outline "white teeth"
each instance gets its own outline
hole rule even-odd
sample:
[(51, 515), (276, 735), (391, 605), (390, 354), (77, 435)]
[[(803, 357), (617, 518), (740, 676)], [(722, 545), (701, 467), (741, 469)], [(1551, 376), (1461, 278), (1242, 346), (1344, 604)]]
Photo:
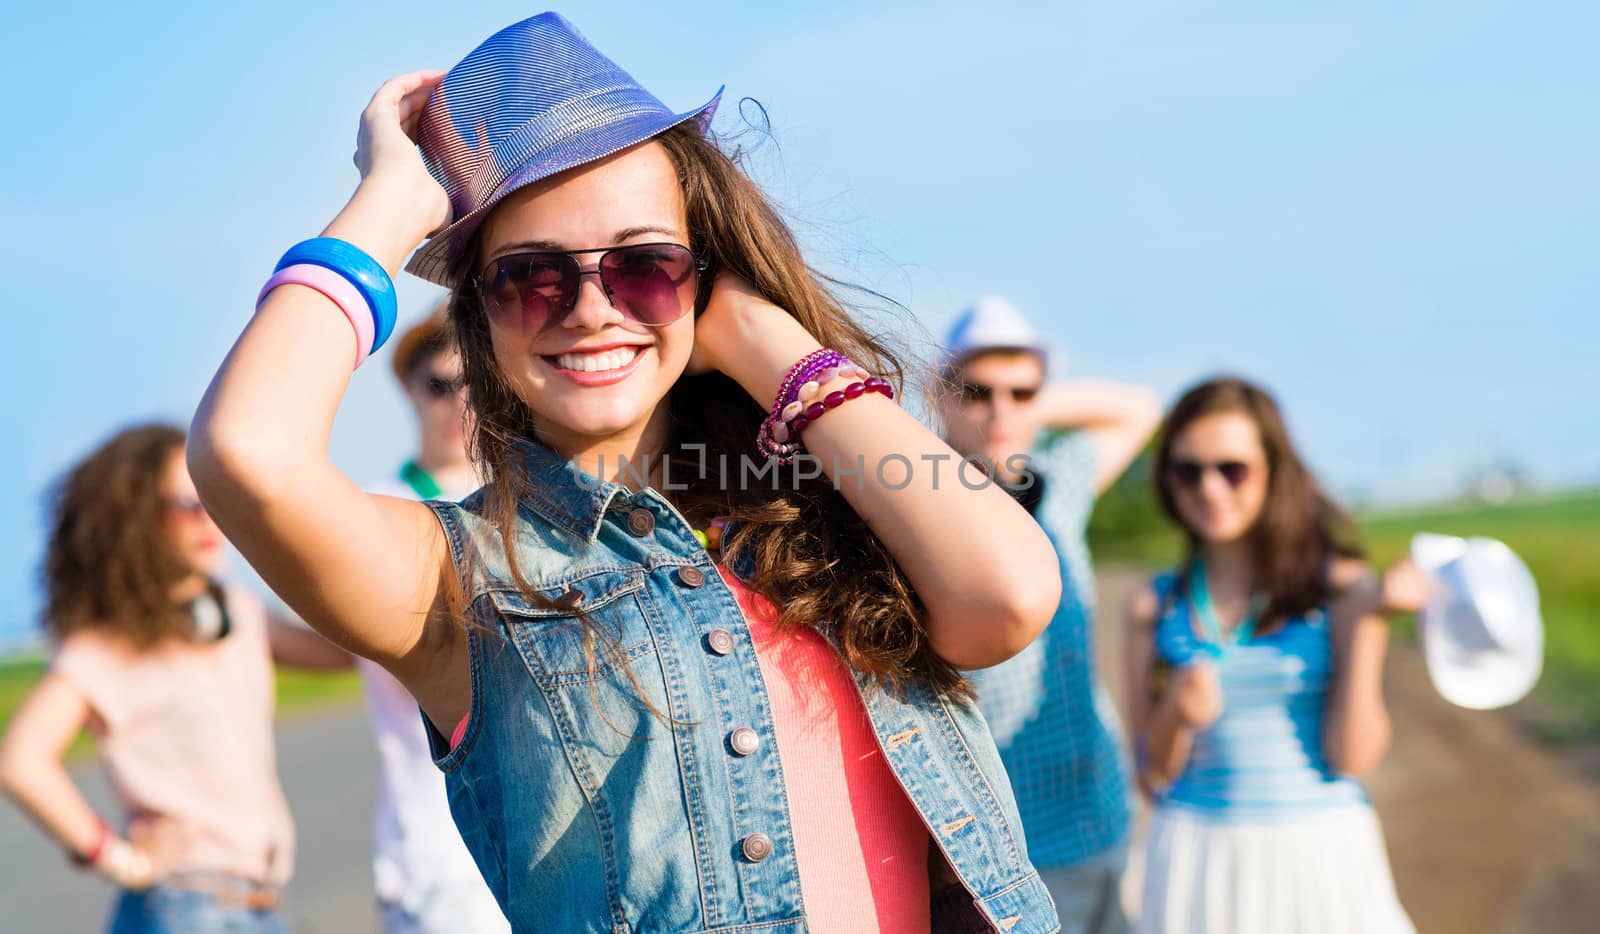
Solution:
[(600, 372), (619, 369), (631, 363), (641, 350), (637, 346), (618, 348), (598, 353), (569, 353), (558, 355), (556, 359), (559, 366), (565, 369), (584, 372)]

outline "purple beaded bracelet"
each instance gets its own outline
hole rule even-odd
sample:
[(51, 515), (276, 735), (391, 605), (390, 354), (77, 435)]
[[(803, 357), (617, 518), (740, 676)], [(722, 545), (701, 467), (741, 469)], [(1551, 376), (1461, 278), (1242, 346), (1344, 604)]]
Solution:
[(888, 381), (879, 377), (869, 377), (864, 381), (851, 383), (842, 390), (829, 393), (820, 400), (807, 406), (787, 424), (787, 436), (796, 439), (811, 424), (821, 417), (827, 410), (835, 408), (849, 400), (858, 398), (867, 393), (877, 392), (892, 400), (894, 396), (893, 388)]
[(817, 391), (822, 382), (830, 381), (847, 368), (859, 371), (844, 355), (830, 349), (824, 348), (808, 354), (791, 367), (783, 382), (770, 411), (758, 430), (757, 448), (763, 455), (779, 459), (781, 463), (787, 463), (798, 450), (798, 444), (789, 442), (787, 429), (783, 427)]

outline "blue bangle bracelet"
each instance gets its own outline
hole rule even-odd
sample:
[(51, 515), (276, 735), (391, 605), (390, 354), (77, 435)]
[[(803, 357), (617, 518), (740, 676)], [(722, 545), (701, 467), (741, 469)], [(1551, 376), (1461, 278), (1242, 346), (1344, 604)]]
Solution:
[(326, 236), (303, 241), (290, 248), (278, 262), (275, 272), (296, 264), (309, 264), (329, 269), (343, 276), (359, 291), (367, 303), (374, 321), (374, 339), (371, 351), (376, 352), (392, 334), (397, 320), (397, 300), (392, 279), (379, 263), (359, 248), (345, 241)]

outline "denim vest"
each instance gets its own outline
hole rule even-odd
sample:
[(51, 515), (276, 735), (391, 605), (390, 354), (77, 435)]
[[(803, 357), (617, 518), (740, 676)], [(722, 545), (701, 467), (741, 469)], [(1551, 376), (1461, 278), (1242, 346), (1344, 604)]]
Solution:
[[(481, 493), (459, 505), (433, 502), (478, 625), (469, 629), (472, 709), (463, 738), (453, 751), (429, 728), (462, 837), (515, 930), (579, 932), (802, 932), (807, 930), (787, 801), (768, 697), (745, 618), (687, 522), (658, 492), (599, 482), (540, 445), (528, 447), (533, 492), (520, 506), (515, 538), (519, 568), (531, 586), (558, 606), (549, 609), (526, 601), (510, 577), (499, 534), (481, 514)], [(943, 910), (936, 881), (933, 930), (994, 930), (1012, 934), (1058, 931), (1053, 904), (1030, 864), (1010, 787), (989, 732), (974, 704), (912, 683), (900, 698), (856, 678), (881, 751), (932, 835), (930, 865), (939, 873), (955, 872), (959, 923)], [(588, 649), (576, 613), (580, 606), (598, 633)]]

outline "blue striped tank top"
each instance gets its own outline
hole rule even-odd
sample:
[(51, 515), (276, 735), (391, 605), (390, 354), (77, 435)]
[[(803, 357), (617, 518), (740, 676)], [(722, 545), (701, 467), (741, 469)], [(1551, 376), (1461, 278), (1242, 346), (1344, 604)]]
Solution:
[(1331, 774), (1323, 752), (1323, 713), (1331, 676), (1332, 657), (1327, 613), (1320, 609), (1292, 619), (1271, 632), (1228, 647), (1218, 660), (1196, 630), (1189, 599), (1179, 590), (1175, 574), (1157, 576), (1153, 586), (1165, 609), (1155, 629), (1156, 655), (1173, 668), (1202, 659), (1218, 664), (1224, 711), (1212, 725), (1195, 736), (1187, 768), (1162, 798), (1162, 805), (1188, 808), (1220, 821), (1256, 822), (1291, 819), (1313, 809), (1368, 802), (1360, 782)]

